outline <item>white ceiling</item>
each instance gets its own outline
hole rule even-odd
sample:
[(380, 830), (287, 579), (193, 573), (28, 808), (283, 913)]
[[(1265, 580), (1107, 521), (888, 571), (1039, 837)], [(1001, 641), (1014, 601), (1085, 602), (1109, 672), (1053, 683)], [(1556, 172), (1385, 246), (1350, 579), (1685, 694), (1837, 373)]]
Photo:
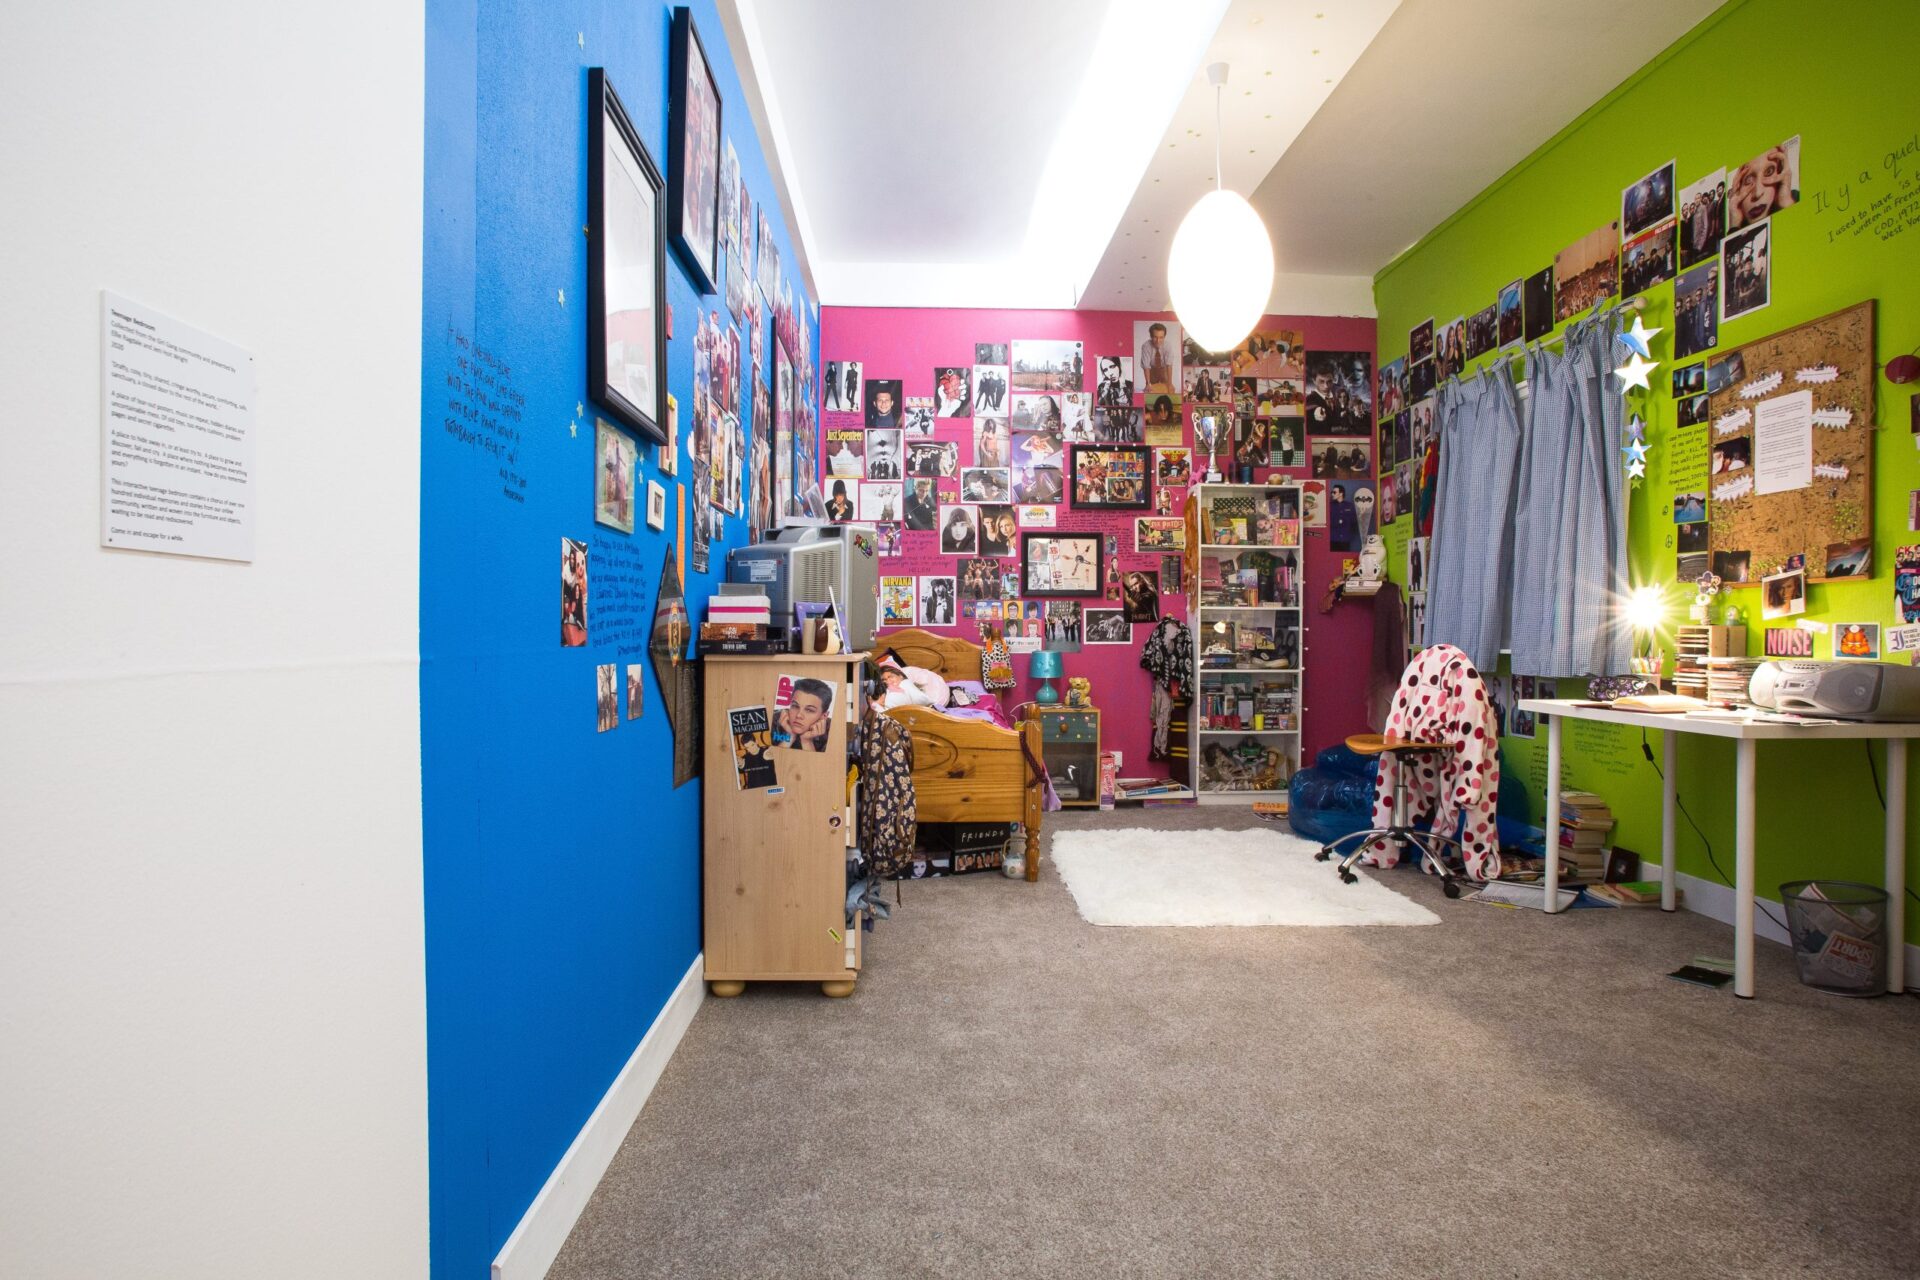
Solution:
[(1711, 13), (1724, 0), (1613, 0), (1597, 5), (1566, 0), (1406, 0), (1249, 198), (1275, 234), (1282, 270), (1370, 277)]
[(1372, 314), (1371, 275), (1713, 10), (1721, 0), (1615, 0), (1600, 8), (1561, 0), (1085, 0), (720, 0), (752, 112), (772, 142), (771, 161), (814, 293), (825, 305), (1164, 308), (1166, 248), (1186, 211), (1213, 181), (1215, 100), (1203, 67), (1224, 60), (1232, 69), (1221, 103), (1224, 181), (1250, 197), (1274, 234), (1279, 269), (1271, 309), (1306, 314)]

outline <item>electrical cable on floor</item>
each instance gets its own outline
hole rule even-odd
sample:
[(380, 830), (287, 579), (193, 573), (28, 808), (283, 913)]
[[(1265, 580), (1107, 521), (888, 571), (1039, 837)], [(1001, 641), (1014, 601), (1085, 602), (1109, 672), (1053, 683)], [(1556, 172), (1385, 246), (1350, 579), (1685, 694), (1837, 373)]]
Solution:
[[(1675, 794), (1676, 806), (1700, 839), (1710, 864), (1723, 883), (1729, 888), (1733, 888), (1733, 882), (1719, 865), (1712, 849), (1711, 844), (1680, 798), (1676, 785)], [(1655, 760), (1648, 741), (1647, 730), (1642, 728), (1642, 749), (1644, 757), (1665, 784), (1665, 775)], [(1784, 933), (1790, 933), (1785, 923), (1768, 908), (1767, 904), (1756, 897), (1755, 906)]]

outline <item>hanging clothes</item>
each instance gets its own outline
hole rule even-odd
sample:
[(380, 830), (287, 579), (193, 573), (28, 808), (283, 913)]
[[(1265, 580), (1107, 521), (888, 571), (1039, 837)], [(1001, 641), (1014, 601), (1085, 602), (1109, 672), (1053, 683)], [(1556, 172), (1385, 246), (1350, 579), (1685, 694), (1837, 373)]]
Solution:
[[(1381, 755), (1372, 824), (1381, 829), (1391, 825), (1396, 778), (1405, 770), (1409, 822), (1430, 818), (1432, 831), (1460, 838), (1467, 874), (1478, 881), (1497, 877), (1500, 869), (1496, 814), (1500, 780), (1498, 748), (1499, 718), (1479, 672), (1464, 652), (1450, 645), (1438, 644), (1422, 649), (1403, 675), (1382, 733), (1388, 738), (1441, 744), (1451, 750), (1406, 760), (1392, 753)], [(1390, 867), (1398, 861), (1399, 849), (1385, 842), (1363, 857), (1370, 866)]]
[(1164, 760), (1171, 758), (1170, 737), (1175, 698), (1186, 690), (1192, 679), (1192, 635), (1183, 621), (1163, 616), (1153, 627), (1143, 648), (1140, 664), (1153, 678), (1149, 708), (1151, 731), (1149, 759)]

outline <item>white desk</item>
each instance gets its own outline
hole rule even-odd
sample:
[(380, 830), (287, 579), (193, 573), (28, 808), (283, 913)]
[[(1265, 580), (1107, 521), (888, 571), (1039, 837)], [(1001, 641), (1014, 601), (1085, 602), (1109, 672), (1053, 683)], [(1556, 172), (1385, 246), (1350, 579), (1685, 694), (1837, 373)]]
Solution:
[(1532, 699), (1519, 701), (1518, 708), (1546, 719), (1548, 747), (1545, 890), (1549, 911), (1558, 902), (1560, 801), (1562, 772), (1561, 723), (1569, 718), (1658, 731), (1663, 735), (1662, 866), (1662, 910), (1675, 910), (1676, 737), (1683, 732), (1736, 741), (1735, 944), (1735, 994), (1744, 998), (1753, 997), (1757, 743), (1762, 740), (1880, 739), (1887, 742), (1885, 841), (1885, 887), (1889, 897), (1887, 920), (1888, 990), (1904, 991), (1904, 921), (1907, 768), (1907, 740), (1920, 736), (1920, 723), (1845, 723), (1822, 725), (1717, 720), (1680, 715), (1622, 711), (1580, 700)]

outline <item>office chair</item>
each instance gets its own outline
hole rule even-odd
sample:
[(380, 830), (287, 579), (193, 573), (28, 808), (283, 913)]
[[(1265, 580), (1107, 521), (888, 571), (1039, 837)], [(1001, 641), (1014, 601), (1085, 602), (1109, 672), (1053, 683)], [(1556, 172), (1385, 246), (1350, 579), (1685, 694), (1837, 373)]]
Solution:
[[(1328, 861), (1345, 843), (1354, 842), (1338, 867), (1343, 882), (1354, 882), (1353, 865), (1373, 850), (1381, 851), (1378, 865), (1393, 866), (1408, 845), (1418, 849), (1425, 864), (1441, 877), (1446, 897), (1459, 897), (1459, 880), (1447, 859), (1449, 849), (1460, 857), (1466, 875), (1478, 881), (1499, 875), (1499, 847), (1496, 812), (1499, 787), (1498, 717), (1483, 680), (1465, 653), (1451, 645), (1435, 644), (1422, 649), (1402, 673), (1381, 733), (1349, 737), (1346, 745), (1356, 753), (1381, 757), (1372, 827), (1330, 841), (1315, 856)], [(1416, 802), (1433, 830), (1415, 829), (1410, 811)]]
[(1443, 855), (1449, 846), (1465, 860), (1461, 842), (1450, 836), (1411, 826), (1407, 815), (1407, 778), (1411, 767), (1426, 759), (1439, 760), (1452, 754), (1452, 748), (1444, 743), (1405, 740), (1374, 734), (1348, 736), (1345, 744), (1355, 753), (1368, 756), (1391, 755), (1399, 764), (1394, 773), (1392, 811), (1388, 826), (1349, 833), (1331, 840), (1314, 855), (1317, 861), (1328, 861), (1343, 842), (1356, 842), (1337, 867), (1343, 883), (1354, 883), (1357, 878), (1351, 867), (1373, 846), (1392, 847), (1395, 863), (1404, 849), (1411, 844), (1442, 879), (1443, 891), (1448, 898), (1460, 897), (1460, 883)]

